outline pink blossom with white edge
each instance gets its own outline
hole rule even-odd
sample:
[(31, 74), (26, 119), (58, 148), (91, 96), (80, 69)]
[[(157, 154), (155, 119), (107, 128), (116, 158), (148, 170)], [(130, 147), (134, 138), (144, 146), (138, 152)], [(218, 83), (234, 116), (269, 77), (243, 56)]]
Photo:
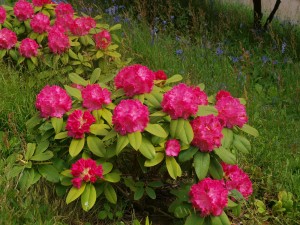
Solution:
[(26, 38), (21, 41), (19, 49), (20, 55), (26, 58), (29, 58), (34, 57), (38, 55), (38, 50), (39, 46), (35, 40), (28, 38)]
[(174, 139), (172, 139), (168, 140), (165, 144), (166, 154), (168, 156), (178, 156), (178, 155), (180, 151), (180, 142), (178, 140)]

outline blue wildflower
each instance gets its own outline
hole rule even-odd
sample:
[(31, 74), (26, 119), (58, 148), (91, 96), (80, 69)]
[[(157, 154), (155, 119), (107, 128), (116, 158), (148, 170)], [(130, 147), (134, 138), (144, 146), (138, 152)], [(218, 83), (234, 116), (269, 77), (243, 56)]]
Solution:
[(222, 49), (220, 48), (222, 47), (218, 47), (216, 50), (216, 54), (219, 56), (223, 54), (224, 53)]
[(287, 45), (286, 42), (283, 42), (281, 48), (281, 53), (283, 54), (285, 51)]
[(178, 49), (177, 51), (176, 49), (176, 54), (178, 55), (182, 55), (183, 54), (183, 50), (182, 49)]
[(264, 55), (264, 56), (261, 57), (261, 59), (264, 64), (268, 62), (269, 60), (269, 58), (268, 57)]
[(235, 63), (239, 62), (239, 57), (237, 57), (231, 56), (231, 59), (233, 63)]

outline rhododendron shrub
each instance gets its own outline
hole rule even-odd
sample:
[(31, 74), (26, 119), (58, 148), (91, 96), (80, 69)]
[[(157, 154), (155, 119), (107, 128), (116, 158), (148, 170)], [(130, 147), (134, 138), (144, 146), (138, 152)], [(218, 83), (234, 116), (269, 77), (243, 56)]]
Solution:
[[(258, 132), (246, 123), (242, 125), (235, 123), (230, 126), (220, 120), (220, 111), (217, 107), (218, 102), (233, 97), (224, 91), (208, 97), (203, 84), (195, 85), (178, 84), (182, 78), (179, 74), (165, 79), (157, 78), (152, 70), (146, 66), (137, 64), (125, 67), (115, 74), (113, 82), (102, 76), (100, 69), (95, 69), (88, 80), (73, 72), (68, 75), (72, 83), (63, 87), (47, 86), (37, 95), (36, 107), (39, 112), (26, 123), (32, 139), (17, 166), (21, 171), (19, 179), (22, 185), (29, 176), (42, 177), (55, 184), (58, 194), (65, 195), (67, 205), (81, 197), (82, 208), (86, 211), (90, 210), (98, 200), (115, 204), (119, 203), (121, 195), (125, 195), (126, 201), (139, 201), (148, 205), (147, 198), (155, 199), (158, 192), (167, 190), (176, 196), (168, 211), (181, 219), (186, 218), (186, 223), (201, 224), (231, 224), (226, 214), (228, 210), (238, 211), (243, 201), (248, 199), (252, 192), (251, 180), (237, 165), (236, 155), (242, 153), (248, 153), (252, 148), (244, 133), (257, 136)], [(230, 121), (239, 121), (240, 111), (231, 110)], [(35, 182), (27, 182), (23, 187), (27, 188)], [(222, 103), (224, 112), (227, 105)], [(179, 177), (181, 182), (175, 182)], [(243, 99), (237, 99), (244, 103)], [(31, 168), (25, 167), (30, 164)]]
[(127, 63), (121, 61), (121, 56), (117, 51), (118, 46), (115, 42), (120, 42), (119, 38), (112, 31), (122, 28), (119, 23), (111, 27), (102, 20), (100, 15), (93, 18), (91, 17), (78, 15), (74, 10), (71, 4), (63, 3), (55, 4), (48, 0), (35, 0), (31, 2), (24, 0), (18, 0), (13, 7), (3, 5), (0, 8), (0, 30), (8, 29), (16, 34), (19, 42), (27, 38), (33, 39), (39, 46), (39, 55), (35, 55), (31, 57), (24, 56), (19, 49), (19, 44), (15, 45), (17, 41), (12, 40), (10, 37), (3, 37), (3, 42), (7, 42), (0, 50), (0, 58), (9, 64), (13, 58), (13, 63), (21, 66), (25, 65), (30, 70), (39, 69), (46, 66), (54, 68), (60, 68), (64, 67), (64, 70), (68, 72), (73, 71), (79, 74), (84, 74), (85, 77), (96, 68), (101, 68), (103, 77), (105, 75), (112, 79), (116, 72)]
[(20, 55), (24, 56), (25, 58), (29, 58), (34, 57), (38, 55), (38, 50), (39, 46), (35, 40), (28, 38), (26, 38), (21, 41), (19, 49)]
[(16, 34), (12, 31), (6, 28), (4, 28), (0, 30), (0, 49), (7, 49), (7, 50), (12, 48), (13, 47), (14, 47), (17, 42), (17, 38)]

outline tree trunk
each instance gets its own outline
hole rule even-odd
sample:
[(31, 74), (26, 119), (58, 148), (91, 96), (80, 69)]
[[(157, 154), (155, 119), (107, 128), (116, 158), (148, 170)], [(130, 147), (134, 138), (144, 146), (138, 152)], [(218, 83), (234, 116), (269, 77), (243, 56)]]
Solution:
[(256, 29), (260, 29), (262, 26), (262, 22), (261, 22), (263, 15), (262, 11), (261, 0), (253, 0), (253, 5), (254, 9), (253, 7), (254, 15), (254, 28)]
[(264, 25), (264, 26), (265, 31), (268, 27), (268, 26), (272, 21), (276, 12), (278, 9), (281, 2), (281, 0), (276, 0), (275, 6), (274, 7), (272, 11), (266, 21)]

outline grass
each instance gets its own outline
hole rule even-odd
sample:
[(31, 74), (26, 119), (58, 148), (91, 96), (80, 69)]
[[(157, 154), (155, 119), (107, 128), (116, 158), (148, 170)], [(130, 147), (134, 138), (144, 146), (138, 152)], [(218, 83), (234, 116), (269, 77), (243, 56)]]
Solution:
[[(209, 27), (201, 21), (209, 17), (203, 14), (196, 18), (196, 12), (190, 12), (194, 18), (191, 31), (175, 30), (171, 24), (164, 28), (161, 23), (157, 24), (159, 32), (154, 35), (151, 27), (144, 23), (134, 20), (124, 24), (123, 31), (124, 38), (121, 49), (125, 57), (132, 57), (135, 63), (141, 63), (154, 70), (163, 69), (168, 75), (179, 74), (183, 75), (186, 82), (190, 84), (205, 83), (207, 94), (212, 94), (221, 89), (225, 89), (231, 92), (235, 97), (243, 97), (247, 99), (247, 110), (249, 117), (249, 123), (258, 129), (261, 137), (251, 139), (252, 147), (251, 154), (242, 156), (239, 159), (253, 180), (255, 192), (247, 204), (246, 213), (244, 217), (244, 224), (259, 224), (267, 220), (272, 224), (299, 224), (300, 176), (300, 161), (298, 156), (300, 152), (300, 84), (299, 71), (300, 67), (299, 56), (299, 27), (296, 29), (290, 25), (282, 26), (279, 21), (274, 21), (273, 25), (268, 33), (260, 34), (253, 33), (250, 28), (251, 12), (247, 9), (229, 5), (215, 5), (214, 9), (218, 16), (213, 20), (208, 21)], [(77, 207), (65, 206), (64, 200), (57, 197), (49, 184), (42, 182), (25, 192), (21, 192), (15, 188), (17, 180), (10, 180), (7, 175), (14, 161), (8, 157), (12, 152), (23, 151), (27, 137), (25, 123), (35, 111), (34, 105), (36, 93), (46, 84), (53, 84), (61, 82), (59, 78), (51, 75), (47, 78), (41, 80), (36, 78), (41, 77), (40, 72), (24, 73), (6, 65), (1, 65), (0, 74), (0, 137), (2, 141), (0, 145), (0, 186), (2, 194), (0, 196), (0, 224), (83, 224), (89, 221), (93, 223), (97, 210), (89, 215), (84, 213)], [(277, 213), (272, 210), (272, 205), (278, 200), (277, 195), (282, 189), (294, 194), (294, 212), (288, 213)], [(267, 208), (266, 212), (258, 212), (254, 199), (262, 200)], [(55, 74), (59, 75), (59, 71), (48, 71), (49, 74)], [(282, 50), (283, 43), (287, 46)]]

